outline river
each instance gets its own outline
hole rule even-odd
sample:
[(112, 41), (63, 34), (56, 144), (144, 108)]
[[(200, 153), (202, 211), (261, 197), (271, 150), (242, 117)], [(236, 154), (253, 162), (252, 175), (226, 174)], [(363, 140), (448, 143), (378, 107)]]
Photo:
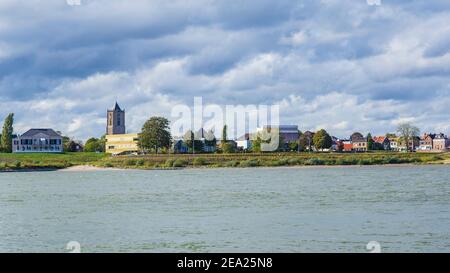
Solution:
[(82, 252), (368, 252), (366, 245), (371, 241), (379, 242), (382, 252), (450, 252), (450, 166), (371, 166), (366, 167), (296, 168), (216, 169), (194, 169), (167, 171), (116, 171), (0, 173), (0, 252), (68, 252), (65, 245), (70, 241), (79, 242)]

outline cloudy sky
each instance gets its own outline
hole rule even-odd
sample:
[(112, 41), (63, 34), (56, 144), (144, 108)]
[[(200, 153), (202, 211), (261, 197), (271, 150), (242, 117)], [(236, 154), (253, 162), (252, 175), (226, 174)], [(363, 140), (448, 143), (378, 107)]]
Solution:
[(81, 0), (81, 6), (68, 5), (66, 0), (0, 0), (0, 119), (13, 111), (16, 115), (15, 129), (18, 134), (31, 127), (52, 127), (78, 139), (102, 135), (105, 130), (105, 112), (117, 100), (127, 111), (128, 132), (137, 131), (148, 117), (159, 114), (169, 117), (174, 104), (192, 104), (195, 96), (202, 96), (205, 104), (279, 104), (281, 108), (281, 122), (287, 124), (298, 124), (302, 130), (325, 128), (334, 135), (345, 137), (355, 131), (378, 134), (394, 131), (399, 122), (410, 121), (425, 131), (450, 132), (450, 0), (382, 0), (380, 5), (369, 5), (366, 0), (245, 0), (241, 1), (219, 0)]

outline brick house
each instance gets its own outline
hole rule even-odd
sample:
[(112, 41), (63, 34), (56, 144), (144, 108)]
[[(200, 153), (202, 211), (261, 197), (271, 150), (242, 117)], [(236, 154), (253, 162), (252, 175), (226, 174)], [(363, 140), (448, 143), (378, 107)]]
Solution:
[(445, 135), (441, 133), (442, 134), (437, 134), (433, 140), (433, 151), (436, 151), (443, 152), (448, 150), (450, 145), (450, 141), (448, 137)]
[(433, 150), (433, 141), (436, 136), (436, 134), (429, 134), (425, 133), (420, 139), (420, 141), (418, 149), (420, 151), (429, 151)]
[(376, 150), (391, 150), (391, 143), (390, 139), (385, 136), (375, 136), (374, 138), (373, 136), (374, 146), (373, 148)]

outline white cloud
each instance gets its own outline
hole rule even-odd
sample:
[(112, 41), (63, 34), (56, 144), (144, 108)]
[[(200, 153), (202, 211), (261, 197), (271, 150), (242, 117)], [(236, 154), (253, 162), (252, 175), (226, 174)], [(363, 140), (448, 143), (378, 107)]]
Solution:
[(338, 136), (345, 136), (354, 131), (379, 134), (394, 130), (399, 121), (410, 120), (426, 131), (448, 130), (450, 95), (450, 39), (450, 5), (440, 1), (424, 5), (413, 1), (384, 2), (378, 7), (368, 6), (364, 1), (336, 0), (301, 2), (284, 0), (276, 1), (261, 0), (242, 3), (226, 1), (189, 1), (137, 0), (130, 3), (117, 0), (90, 0), (78, 7), (70, 7), (60, 0), (42, 1), (24, 1), (2, 0), (0, 6), (0, 117), (10, 112), (16, 112), (16, 131), (21, 132), (31, 127), (51, 127), (81, 139), (104, 134), (106, 108), (112, 106), (116, 100), (127, 110), (128, 131), (137, 131), (150, 115), (169, 115), (172, 106), (179, 103), (191, 104), (194, 96), (203, 96), (205, 104), (281, 104), (281, 122), (299, 124), (304, 130), (323, 127)]

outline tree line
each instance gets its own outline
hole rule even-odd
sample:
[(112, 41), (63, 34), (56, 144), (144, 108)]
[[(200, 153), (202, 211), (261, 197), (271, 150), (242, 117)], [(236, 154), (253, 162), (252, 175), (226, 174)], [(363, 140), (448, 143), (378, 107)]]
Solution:
[[(139, 134), (139, 140), (138, 145), (141, 150), (145, 152), (166, 152), (170, 150), (173, 140), (170, 130), (170, 123), (167, 118), (155, 116), (145, 122)], [(279, 145), (279, 151), (311, 151), (316, 150), (321, 151), (330, 149), (333, 144), (333, 140), (331, 136), (324, 128), (316, 132), (312, 132), (308, 131), (304, 133), (299, 131), (299, 136), (298, 140), (285, 144), (284, 140), (280, 136)], [(80, 146), (84, 152), (105, 152), (106, 139), (105, 135), (99, 138), (89, 138), (84, 145), (66, 136), (63, 136), (63, 151), (70, 152), (80, 151)], [(14, 113), (11, 113), (5, 118), (0, 139), (0, 152), (7, 153), (12, 153), (13, 126), (14, 122)], [(397, 132), (402, 142), (409, 143), (419, 134), (419, 129), (408, 123), (398, 125)], [(204, 143), (196, 138), (194, 132), (189, 131), (184, 135), (183, 140), (191, 152), (195, 152), (202, 151)], [(236, 152), (236, 146), (227, 138), (227, 124), (222, 129), (222, 138), (219, 147), (219, 152), (230, 153)], [(261, 152), (262, 138), (258, 133), (252, 143), (252, 152)], [(205, 133), (211, 135), (206, 139), (205, 144), (214, 147), (218, 143), (212, 131)], [(370, 132), (366, 137), (368, 150), (376, 150), (377, 148)], [(387, 133), (386, 137), (394, 137), (395, 135)]]

